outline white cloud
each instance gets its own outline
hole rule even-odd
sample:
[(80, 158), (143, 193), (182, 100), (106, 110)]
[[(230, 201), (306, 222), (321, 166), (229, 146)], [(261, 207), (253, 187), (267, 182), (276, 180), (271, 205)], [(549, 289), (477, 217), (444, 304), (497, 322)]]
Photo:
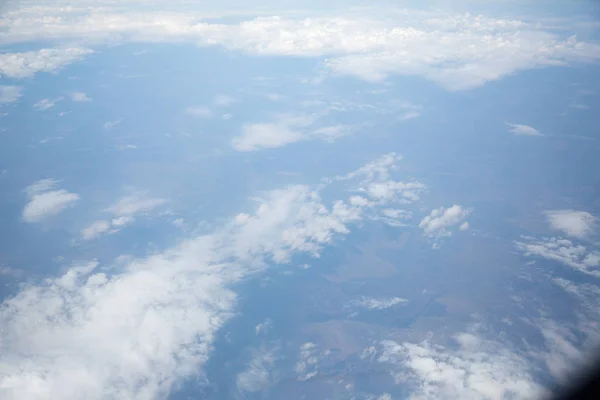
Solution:
[(369, 81), (379, 81), (396, 74), (422, 77), (437, 83), (450, 90), (470, 89), (524, 70), (577, 63), (597, 62), (600, 57), (600, 46), (594, 43), (577, 40), (574, 35), (568, 37), (557, 30), (545, 29), (539, 25), (523, 21), (437, 11), (410, 10), (386, 7), (384, 11), (374, 7), (359, 13), (325, 16), (312, 13), (309, 18), (295, 17), (261, 17), (233, 23), (216, 23), (198, 22), (207, 19), (207, 10), (191, 9), (178, 11), (185, 3), (169, 7), (171, 11), (161, 10), (163, 4), (157, 3), (153, 6), (157, 11), (143, 11), (138, 8), (105, 4), (103, 8), (82, 6), (77, 8), (59, 7), (24, 7), (5, 16), (5, 27), (0, 39), (5, 43), (35, 42), (49, 38), (67, 41), (79, 40), (85, 43), (102, 43), (106, 41), (165, 42), (189, 42), (207, 46), (215, 45), (260, 55), (281, 55), (326, 58), (324, 65), (331, 73), (354, 75)]
[(74, 206), (76, 202), (80, 199), (79, 195), (67, 191), (62, 189), (56, 189), (57, 181), (50, 179), (43, 179), (31, 185), (26, 189), (29, 199), (29, 201), (24, 208), (22, 214), (23, 220), (30, 223), (39, 222), (47, 218), (58, 214), (67, 208)]
[(235, 150), (243, 152), (282, 147), (292, 143), (316, 137), (324, 139), (331, 142), (347, 134), (348, 128), (341, 125), (318, 127), (313, 126), (317, 121), (317, 117), (311, 117), (304, 115), (298, 115), (284, 114), (276, 117), (274, 122), (266, 123), (258, 123), (245, 125), (242, 129), (242, 135), (232, 138), (231, 145)]
[(318, 374), (318, 367), (319, 357), (317, 347), (314, 343), (308, 342), (301, 345), (300, 350), (299, 359), (296, 364), (295, 369), (298, 376), (298, 380), (303, 381), (309, 380), (314, 377)]
[(186, 113), (196, 117), (207, 119), (212, 118), (213, 114), (213, 112), (209, 109), (205, 107), (199, 106), (190, 106), (185, 109)]
[(253, 356), (245, 370), (237, 375), (236, 380), (237, 389), (242, 392), (248, 392), (253, 393), (263, 390), (273, 383), (273, 379), (271, 371), (277, 359), (276, 355), (277, 351), (277, 348), (271, 349), (262, 348), (255, 351)]
[(72, 101), (77, 102), (88, 102), (92, 101), (92, 99), (82, 92), (71, 92), (70, 95)]
[(126, 196), (118, 200), (114, 205), (111, 206), (106, 210), (118, 216), (132, 216), (141, 213), (146, 213), (161, 205), (166, 203), (166, 199), (148, 197), (145, 192), (139, 192)]
[(380, 299), (368, 297), (364, 297), (359, 300), (353, 303), (354, 305), (372, 310), (379, 310), (389, 308), (399, 304), (403, 304), (409, 301), (406, 299), (397, 297), (385, 298)]
[(19, 86), (5, 85), (0, 85), (0, 104), (12, 103), (18, 100), (22, 96), (23, 88)]
[(233, 98), (229, 96), (225, 95), (218, 95), (213, 99), (213, 103), (217, 106), (226, 107), (231, 105), (237, 101)]
[(96, 237), (106, 232), (110, 229), (110, 222), (103, 220), (98, 220), (93, 223), (87, 227), (83, 229), (81, 233), (84, 240), (88, 240)]
[(418, 344), (387, 341), (382, 342), (383, 351), (377, 360), (390, 366), (397, 383), (411, 390), (411, 399), (475, 399), (534, 398), (549, 394), (533, 380), (531, 367), (528, 361), (499, 343), (489, 341), (470, 333), (461, 333), (455, 336), (457, 346), (447, 347), (433, 344), (427, 341)]
[(89, 49), (74, 47), (69, 48), (43, 49), (36, 51), (32, 51), (20, 53), (4, 53), (0, 54), (0, 76), (11, 78), (24, 78), (32, 76), (38, 72), (55, 72), (64, 66), (83, 57), (92, 53)]
[(60, 97), (57, 97), (59, 98), (51, 99), (43, 99), (34, 104), (33, 108), (39, 111), (44, 111), (51, 108), (55, 106), (57, 102), (61, 101), (64, 98)]
[(425, 235), (434, 238), (439, 238), (452, 235), (450, 228), (462, 223), (459, 230), (464, 230), (468, 228), (468, 225), (464, 225), (463, 220), (469, 215), (470, 211), (465, 209), (459, 205), (454, 205), (448, 208), (442, 207), (435, 209), (418, 224), (423, 230)]
[(104, 129), (109, 130), (110, 130), (123, 121), (122, 119), (117, 119), (119, 120), (108, 121), (103, 124)]
[(405, 121), (413, 119), (420, 117), (421, 113), (417, 111), (408, 111), (398, 117), (399, 120), (401, 121)]
[(529, 136), (543, 136), (543, 134), (536, 129), (530, 126), (521, 124), (517, 124), (507, 123), (510, 132), (516, 135)]
[(558, 262), (562, 264), (589, 275), (600, 277), (600, 251), (590, 249), (580, 244), (576, 244), (569, 240), (555, 237), (538, 239), (526, 236), (521, 236), (522, 241), (516, 242), (517, 248), (523, 252), (526, 257), (539, 257)]
[(546, 211), (545, 214), (552, 228), (553, 229), (561, 231), (569, 236), (575, 237), (580, 239), (594, 233), (598, 220), (591, 214), (585, 211), (565, 210), (552, 210), (550, 211)]
[[(10, 400), (34, 398), (74, 400), (84, 397), (91, 400), (109, 398), (150, 399), (165, 398), (175, 384), (200, 373), (210, 355), (217, 332), (235, 313), (236, 296), (231, 288), (239, 281), (266, 268), (268, 261), (287, 262), (294, 253), (301, 252), (317, 257), (325, 245), (350, 232), (349, 224), (360, 219), (366, 207), (354, 207), (340, 200), (327, 207), (320, 199), (319, 191), (306, 186), (292, 186), (268, 192), (255, 199), (256, 209), (244, 218), (234, 218), (212, 234), (190, 238), (163, 252), (138, 259), (121, 257), (113, 263), (120, 266), (108, 274), (103, 270), (112, 266), (93, 263), (72, 268), (61, 276), (38, 283), (25, 283), (20, 292), (0, 305), (0, 397)], [(126, 215), (147, 211), (161, 203), (134, 195), (111, 208), (115, 213)], [(298, 367), (301, 379), (316, 373), (312, 357), (322, 357), (308, 348), (304, 348)], [(33, 195), (54, 189), (56, 183), (48, 180), (38, 182), (28, 188), (28, 194)], [(252, 380), (241, 378), (241, 388), (246, 383)]]
[(588, 110), (590, 107), (588, 105), (582, 104), (572, 104), (568, 107), (575, 109), (584, 110)]
[(267, 332), (272, 329), (273, 325), (273, 321), (272, 320), (267, 318), (265, 321), (259, 324), (255, 327), (255, 331), (256, 335), (269, 333)]

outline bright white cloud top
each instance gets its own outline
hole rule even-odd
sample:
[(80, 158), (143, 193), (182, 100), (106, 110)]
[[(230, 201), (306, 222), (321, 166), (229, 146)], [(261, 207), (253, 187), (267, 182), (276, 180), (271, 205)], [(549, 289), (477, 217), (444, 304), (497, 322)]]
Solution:
[(27, 187), (26, 191), (29, 198), (29, 202), (25, 206), (22, 213), (23, 220), (30, 223), (39, 222), (56, 215), (68, 208), (73, 206), (79, 201), (80, 197), (78, 194), (69, 192), (63, 189), (57, 189), (58, 181), (51, 179), (43, 179)]
[(581, 239), (595, 232), (598, 221), (596, 217), (589, 213), (584, 211), (566, 210), (553, 210), (544, 212), (552, 228), (556, 230), (561, 231), (569, 236), (575, 237)]

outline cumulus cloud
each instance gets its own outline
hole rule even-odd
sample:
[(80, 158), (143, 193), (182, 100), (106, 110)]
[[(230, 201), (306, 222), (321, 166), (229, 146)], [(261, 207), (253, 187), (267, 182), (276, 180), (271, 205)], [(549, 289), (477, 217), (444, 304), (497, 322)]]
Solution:
[(77, 102), (89, 102), (93, 100), (83, 92), (71, 92), (70, 95), (72, 101)]
[(298, 375), (298, 380), (303, 381), (309, 380), (314, 377), (318, 374), (318, 368), (319, 356), (317, 346), (311, 342), (307, 342), (300, 346), (299, 357), (295, 367), (296, 372)]
[(68, 48), (45, 49), (20, 53), (4, 53), (0, 54), (0, 76), (11, 78), (26, 78), (32, 76), (38, 72), (55, 72), (64, 66), (72, 62), (79, 60), (85, 56), (93, 53), (89, 49), (74, 47), (66, 47)]
[(379, 298), (363, 297), (352, 304), (371, 310), (380, 310), (392, 307), (401, 304), (408, 302), (408, 300), (403, 298), (396, 297), (386, 298)]
[(561, 231), (569, 236), (575, 237), (580, 239), (594, 233), (596, 227), (598, 222), (597, 218), (585, 211), (565, 210), (551, 210), (545, 212), (548, 221), (553, 229)]
[(220, 23), (198, 22), (206, 19), (206, 12), (192, 9), (180, 10), (186, 3), (180, 3), (171, 10), (142, 11), (134, 7), (103, 8), (25, 7), (5, 17), (4, 28), (0, 39), (4, 43), (38, 42), (43, 39), (83, 40), (87, 43), (102, 43), (108, 40), (146, 42), (190, 42), (208, 46), (216, 45), (253, 54), (310, 57), (325, 57), (324, 66), (329, 73), (353, 75), (369, 81), (379, 81), (396, 74), (422, 77), (437, 83), (450, 90), (462, 90), (474, 88), (522, 70), (579, 63), (597, 62), (600, 57), (600, 46), (557, 31), (524, 21), (450, 12), (397, 9), (388, 7), (383, 11), (373, 8), (360, 14), (312, 15), (308, 18), (298, 17), (259, 17), (238, 22)]
[(600, 252), (575, 243), (570, 240), (555, 237), (538, 239), (528, 236), (522, 236), (520, 241), (516, 241), (517, 248), (523, 252), (526, 257), (536, 257), (543, 258), (561, 263), (583, 273), (594, 276), (600, 277)]
[(39, 222), (45, 219), (58, 214), (67, 208), (74, 206), (80, 198), (79, 194), (71, 193), (63, 189), (57, 189), (58, 181), (51, 179), (43, 179), (29, 186), (26, 190), (29, 200), (23, 210), (22, 215), (23, 220), (30, 223)]
[(531, 367), (528, 361), (501, 344), (487, 340), (470, 333), (460, 333), (454, 337), (457, 346), (448, 347), (437, 345), (427, 341), (418, 344), (387, 341), (382, 342), (383, 350), (378, 358), (379, 362), (390, 365), (397, 383), (408, 386), (412, 393), (410, 399), (437, 399), (446, 398), (475, 399), (534, 398), (549, 394), (533, 380)]
[(242, 129), (242, 135), (232, 138), (231, 145), (235, 150), (243, 152), (254, 151), (281, 147), (296, 142), (316, 137), (324, 139), (331, 142), (338, 138), (347, 134), (348, 128), (341, 125), (316, 127), (317, 117), (304, 115), (283, 114), (276, 117), (274, 122), (247, 124)]
[(0, 85), (0, 104), (12, 103), (18, 100), (22, 96), (23, 88), (19, 86), (9, 85)]
[(273, 325), (273, 321), (270, 319), (266, 319), (265, 321), (257, 325), (256, 324), (255, 331), (256, 335), (269, 333), (267, 332), (272, 329)]
[(536, 129), (530, 126), (521, 124), (517, 124), (507, 123), (510, 132), (516, 135), (529, 136), (543, 136), (543, 134)]
[(419, 223), (419, 227), (423, 229), (425, 235), (434, 238), (439, 238), (452, 235), (452, 231), (449, 229), (460, 224), (459, 230), (464, 230), (468, 228), (468, 224), (463, 223), (464, 219), (470, 214), (470, 211), (465, 209), (459, 205), (456, 204), (448, 208), (441, 207), (434, 210)]
[[(114, 263), (120, 267), (105, 273), (113, 264), (101, 265), (95, 262), (70, 268), (63, 275), (36, 283), (25, 284), (16, 295), (3, 301), (0, 307), (0, 398), (11, 400), (32, 398), (89, 399), (122, 398), (153, 399), (166, 397), (175, 384), (199, 373), (210, 356), (217, 332), (235, 313), (236, 295), (232, 289), (238, 281), (264, 270), (271, 262), (280, 263), (288, 262), (294, 253), (305, 253), (318, 258), (323, 247), (339, 236), (347, 235), (353, 222), (359, 221), (367, 208), (349, 205), (347, 201), (339, 200), (328, 206), (322, 202), (318, 188), (297, 185), (263, 193), (254, 199), (256, 207), (242, 218), (235, 217), (211, 234), (192, 237), (163, 252), (138, 259), (122, 257)], [(134, 196), (116, 203), (111, 209), (122, 216), (150, 210), (159, 203)], [(315, 371), (313, 348), (305, 346), (296, 367), (301, 378), (309, 378)], [(54, 181), (40, 181), (28, 188), (28, 194), (35, 195), (55, 188)], [(242, 388), (253, 388), (250, 377), (261, 376), (250, 373), (238, 381)]]

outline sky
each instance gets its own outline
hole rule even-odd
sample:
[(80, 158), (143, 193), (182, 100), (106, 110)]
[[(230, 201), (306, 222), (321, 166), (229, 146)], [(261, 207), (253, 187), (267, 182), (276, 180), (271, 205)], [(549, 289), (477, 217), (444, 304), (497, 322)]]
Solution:
[[(409, 231), (419, 239), (416, 253), (451, 263), (472, 243), (492, 237), (515, 269), (499, 268), (474, 275), (511, 279), (509, 286), (492, 289), (526, 311), (515, 319), (499, 315), (497, 323), (520, 328), (527, 339), (515, 345), (471, 314), (468, 323), (454, 321), (431, 337), (431, 328), (419, 326), (412, 337), (378, 327), (380, 335), (357, 353), (366, 364), (384, 366), (387, 375), (409, 398), (525, 398), (546, 393), (546, 382), (565, 382), (571, 365), (579, 365), (597, 341), (600, 264), (600, 226), (595, 155), (599, 137), (592, 130), (600, 53), (598, 6), (592, 2), (551, 2), (543, 8), (535, 1), (328, 2), (272, 1), (78, 1), (4, 1), (0, 19), (0, 102), (1, 124), (0, 188), (5, 197), (0, 207), (4, 234), (0, 272), (3, 282), (0, 312), (0, 396), (7, 399), (159, 399), (177, 395), (187, 381), (210, 382), (210, 363), (250, 295), (241, 288), (258, 281), (267, 285), (273, 271), (307, 271), (373, 224)], [(277, 371), (286, 356), (297, 382), (315, 382), (331, 356), (321, 341), (293, 342), (294, 357), (281, 355), (291, 347), (280, 338), (252, 347), (244, 368), (232, 377), (239, 398), (254, 395), (283, 380)], [(371, 292), (347, 302), (354, 314), (396, 310), (416, 302), (402, 293), (378, 296)], [(511, 293), (526, 280), (543, 294), (558, 292), (578, 309), (566, 317), (550, 296), (550, 307), (526, 292)], [(252, 324), (251, 338), (270, 338), (280, 322), (267, 318)], [(390, 392), (362, 393), (346, 385), (345, 390), (360, 398), (392, 399)], [(541, 91), (532, 103), (522, 88), (529, 84)], [(346, 279), (328, 270), (322, 274), (332, 282)], [(547, 86), (563, 72), (567, 79)]]

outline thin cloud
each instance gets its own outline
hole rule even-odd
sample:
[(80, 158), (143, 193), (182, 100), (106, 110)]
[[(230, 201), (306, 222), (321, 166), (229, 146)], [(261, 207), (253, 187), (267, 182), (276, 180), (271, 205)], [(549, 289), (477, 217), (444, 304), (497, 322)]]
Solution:
[(357, 306), (371, 310), (380, 310), (390, 308), (395, 306), (401, 304), (408, 302), (408, 300), (403, 298), (396, 297), (386, 298), (380, 298), (362, 297), (360, 300), (353, 302), (353, 305)]
[(600, 277), (600, 251), (595, 250), (569, 240), (555, 237), (538, 239), (530, 236), (522, 236), (520, 241), (515, 242), (517, 248), (522, 251), (525, 257), (529, 257), (542, 258), (560, 263), (573, 269), (592, 276)]
[(536, 129), (532, 127), (527, 125), (519, 124), (506, 123), (509, 127), (509, 132), (510, 132), (516, 135), (527, 136), (544, 136), (543, 134)]
[(102, 220), (98, 220), (100, 221), (96, 221), (87, 227), (83, 229), (81, 233), (84, 240), (89, 240), (95, 238), (108, 231), (111, 225), (108, 221)]
[(0, 85), (0, 104), (12, 103), (18, 100), (22, 95), (23, 91), (23, 87), (19, 86), (9, 85)]
[(278, 347), (268, 349), (263, 347), (254, 351), (252, 358), (244, 370), (236, 376), (236, 384), (238, 391), (242, 392), (251, 393), (262, 391), (274, 383), (272, 371), (277, 358)]
[(569, 236), (575, 237), (581, 239), (595, 232), (598, 223), (598, 219), (588, 212), (571, 210), (556, 210), (546, 211), (545, 214), (552, 229), (561, 231)]
[(90, 102), (93, 100), (92, 99), (82, 92), (71, 92), (70, 95), (72, 101), (77, 102)]
[(103, 124), (103, 128), (106, 130), (110, 130), (123, 121), (123, 119), (117, 119), (119, 120), (108, 121)]
[(201, 118), (208, 119), (212, 118), (213, 114), (213, 112), (209, 109), (205, 107), (199, 106), (190, 106), (185, 109), (185, 112), (190, 115)]
[(218, 95), (220, 96), (216, 96), (213, 100), (213, 104), (217, 105), (215, 106), (225, 107), (229, 106), (235, 103), (236, 101), (235, 99), (229, 96), (225, 95)]
[(39, 222), (62, 212), (67, 208), (75, 205), (80, 199), (79, 194), (71, 193), (63, 189), (56, 189), (58, 182), (51, 179), (43, 179), (25, 188), (29, 198), (29, 201), (24, 208), (22, 213), (22, 217), (25, 222), (32, 223)]
[(57, 103), (63, 99), (62, 97), (57, 97), (59, 98), (51, 99), (43, 99), (39, 101), (33, 105), (33, 108), (38, 111), (44, 111), (54, 107)]

